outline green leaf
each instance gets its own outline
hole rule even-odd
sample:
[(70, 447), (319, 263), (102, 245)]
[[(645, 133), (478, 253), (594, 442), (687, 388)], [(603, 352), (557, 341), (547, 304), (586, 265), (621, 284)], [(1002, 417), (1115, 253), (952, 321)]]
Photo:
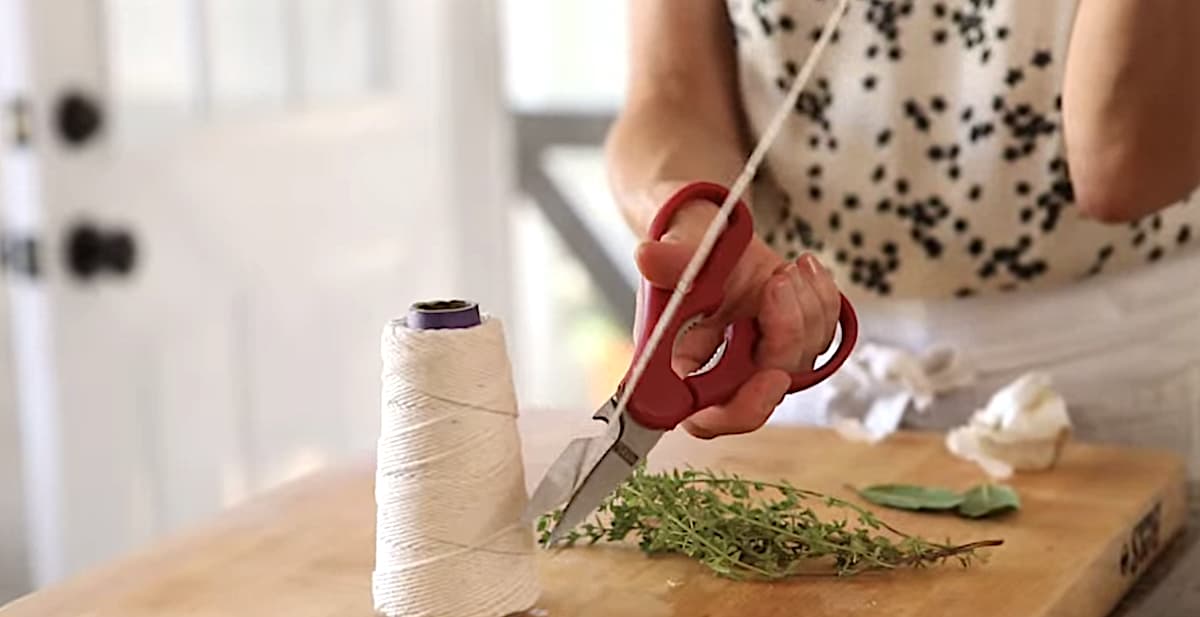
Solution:
[(863, 498), (875, 504), (894, 508), (910, 510), (950, 510), (959, 506), (964, 500), (964, 496), (944, 488), (899, 484), (885, 484), (871, 486), (858, 491)]
[(958, 507), (958, 513), (964, 516), (972, 518), (981, 518), (993, 514), (1020, 508), (1020, 501), (1016, 492), (1008, 486), (993, 484), (984, 484), (972, 488), (963, 495), (963, 501)]

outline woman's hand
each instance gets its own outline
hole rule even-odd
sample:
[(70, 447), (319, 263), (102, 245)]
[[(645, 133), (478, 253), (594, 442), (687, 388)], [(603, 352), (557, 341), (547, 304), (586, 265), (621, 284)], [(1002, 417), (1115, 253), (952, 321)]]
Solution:
[[(630, 0), (630, 75), (625, 102), (605, 145), (610, 183), (625, 220), (635, 233), (645, 233), (665, 199), (686, 181), (701, 178), (736, 178), (749, 155), (751, 145), (739, 94), (734, 30), (721, 0)], [(839, 294), (828, 272), (809, 256), (792, 265), (775, 254), (761, 240), (753, 239), (728, 282), (724, 304), (717, 314), (684, 335), (674, 352), (675, 369), (683, 375), (702, 365), (719, 345), (727, 325), (737, 318), (755, 317), (762, 335), (754, 355), (760, 370), (747, 381), (727, 404), (697, 412), (682, 425), (691, 433), (702, 438), (751, 431), (764, 423), (791, 385), (788, 372), (808, 369), (833, 338), (840, 305)], [(673, 289), (718, 206), (699, 201), (676, 212), (670, 232), (659, 242), (647, 242), (638, 249), (637, 262), (642, 274), (656, 286)]]
[[(727, 404), (700, 410), (682, 424), (689, 433), (702, 438), (753, 431), (764, 423), (787, 392), (790, 382), (789, 372), (811, 369), (816, 359), (831, 344), (839, 317), (840, 294), (828, 270), (811, 255), (804, 255), (795, 262), (785, 261), (755, 236), (727, 281), (724, 303), (717, 312), (682, 335), (673, 353), (673, 366), (678, 374), (685, 375), (703, 365), (717, 349), (730, 322), (750, 316), (756, 318), (761, 334), (754, 356), (759, 369), (735, 394)], [(646, 280), (658, 287), (673, 289), (706, 229), (719, 210), (715, 204), (698, 201), (680, 208), (662, 240), (645, 242), (637, 249), (636, 262)]]

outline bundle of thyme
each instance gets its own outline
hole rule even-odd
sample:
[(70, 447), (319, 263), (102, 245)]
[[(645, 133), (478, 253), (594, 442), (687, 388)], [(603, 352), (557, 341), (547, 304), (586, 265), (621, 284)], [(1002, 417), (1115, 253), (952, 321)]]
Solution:
[[(1001, 545), (1001, 539), (960, 544), (936, 543), (898, 531), (861, 506), (819, 493), (794, 487), (785, 482), (771, 483), (691, 469), (650, 474), (641, 467), (600, 505), (594, 519), (570, 531), (563, 541), (567, 547), (580, 542), (620, 542), (633, 535), (642, 551), (648, 554), (678, 553), (699, 561), (720, 576), (736, 579), (776, 579), (812, 571), (803, 569), (806, 564), (819, 564), (818, 573), (855, 574), (868, 570), (926, 566), (954, 559), (964, 566), (970, 565), (978, 549)], [(538, 520), (539, 542), (545, 547), (550, 545), (550, 530), (561, 516), (561, 510), (544, 515)], [(821, 519), (811, 506), (818, 504), (848, 515), (828, 521)]]

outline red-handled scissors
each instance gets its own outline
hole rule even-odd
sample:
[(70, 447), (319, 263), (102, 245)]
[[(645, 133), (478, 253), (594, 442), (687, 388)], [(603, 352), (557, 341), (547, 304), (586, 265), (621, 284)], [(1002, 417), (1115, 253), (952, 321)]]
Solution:
[[(628, 378), (628, 372), (615, 393), (593, 416), (608, 423), (608, 430), (601, 436), (573, 440), (547, 472), (532, 497), (526, 513), (527, 519), (554, 508), (567, 498), (567, 503), (550, 537), (554, 542), (584, 520), (644, 459), (664, 433), (702, 409), (726, 402), (758, 369), (752, 356), (760, 333), (753, 317), (738, 320), (728, 327), (723, 345), (702, 370), (682, 378), (672, 369), (673, 343), (679, 333), (700, 319), (712, 314), (723, 302), (725, 284), (751, 240), (754, 226), (747, 206), (738, 201), (706, 260), (664, 333), (663, 344), (654, 349), (638, 384), (629, 396), (624, 412), (616, 417), (616, 406)], [(806, 389), (828, 378), (846, 361), (857, 339), (857, 318), (851, 303), (842, 295), (839, 316), (841, 335), (838, 348), (821, 368), (792, 373), (789, 393)], [(727, 188), (711, 183), (693, 183), (682, 188), (663, 205), (650, 226), (649, 237), (657, 240), (665, 234), (676, 211), (685, 204), (699, 200), (720, 204), (728, 194)], [(640, 356), (673, 291), (642, 281), (643, 298), (641, 328), (635, 335), (635, 358)]]

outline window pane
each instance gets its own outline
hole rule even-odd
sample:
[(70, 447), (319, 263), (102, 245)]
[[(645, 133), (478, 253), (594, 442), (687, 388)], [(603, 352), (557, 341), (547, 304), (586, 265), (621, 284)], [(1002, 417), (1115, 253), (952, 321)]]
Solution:
[(108, 0), (106, 14), (108, 22), (107, 38), (110, 57), (110, 87), (117, 114), (116, 121), (121, 130), (140, 132), (151, 127), (186, 119), (196, 113), (198, 93), (193, 41), (192, 5), (186, 2), (154, 0)]
[(611, 1), (507, 0), (502, 2), (508, 98), (516, 107), (525, 109), (554, 107), (611, 109), (618, 106), (623, 95), (626, 70), (626, 3)]
[(371, 80), (371, 58), (369, 52), (372, 48), (370, 20), (371, 12), (371, 0), (297, 0), (299, 8), (299, 51), (303, 69), (302, 78), (304, 98), (317, 101), (360, 97), (367, 94)]
[(284, 0), (207, 0), (208, 16), (207, 22), (209, 65), (211, 80), (211, 106), (217, 112), (280, 107), (287, 98), (286, 19)]

